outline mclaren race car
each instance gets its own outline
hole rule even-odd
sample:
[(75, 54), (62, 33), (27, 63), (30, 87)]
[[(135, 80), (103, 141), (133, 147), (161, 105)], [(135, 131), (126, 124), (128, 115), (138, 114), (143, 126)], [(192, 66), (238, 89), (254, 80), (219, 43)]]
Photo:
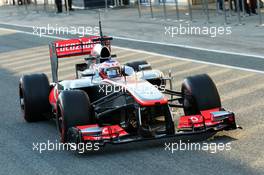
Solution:
[[(97, 36), (66, 40), (53, 41), (49, 46), (52, 75), (52, 82), (51, 84), (45, 74), (39, 74), (23, 75), (20, 80), (19, 87), (19, 95), (21, 108), (24, 118), (28, 122), (34, 122), (46, 119), (55, 118), (60, 136), (62, 142), (72, 142), (76, 143), (85, 142), (97, 142), (103, 145), (106, 143), (123, 143), (143, 140), (156, 139), (170, 137), (176, 137), (182, 135), (192, 135), (210, 132), (214, 133), (224, 130), (232, 130), (237, 128), (234, 113), (226, 110), (222, 107), (218, 91), (212, 79), (206, 74), (192, 76), (185, 78), (180, 91), (175, 91), (170, 88), (173, 80), (169, 77), (165, 77), (161, 71), (152, 69), (150, 64), (143, 60), (131, 62), (121, 65), (111, 53), (111, 43), (112, 37), (101, 36)], [(73, 57), (79, 55), (85, 56), (84, 63), (76, 64), (76, 78), (72, 80), (58, 80), (58, 66), (59, 60), (65, 57)], [(175, 108), (183, 110), (184, 115), (175, 117)]]

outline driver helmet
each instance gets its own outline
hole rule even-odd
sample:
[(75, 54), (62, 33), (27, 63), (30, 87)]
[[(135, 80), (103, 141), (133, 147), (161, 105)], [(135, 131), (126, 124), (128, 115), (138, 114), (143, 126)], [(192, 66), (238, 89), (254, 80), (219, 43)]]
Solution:
[(110, 60), (103, 62), (100, 66), (99, 70), (99, 74), (103, 79), (108, 78), (113, 78), (120, 77), (121, 75), (121, 68), (120, 63), (114, 60)]

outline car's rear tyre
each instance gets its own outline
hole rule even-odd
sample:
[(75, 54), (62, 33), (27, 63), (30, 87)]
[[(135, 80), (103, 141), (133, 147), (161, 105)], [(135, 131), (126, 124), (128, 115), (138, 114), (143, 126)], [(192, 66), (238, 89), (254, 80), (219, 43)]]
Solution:
[(142, 65), (148, 64), (148, 62), (144, 60), (139, 60), (141, 61), (135, 61), (126, 63), (125, 65), (132, 67), (134, 70), (134, 71), (138, 72), (140, 70), (139, 66)]
[(211, 78), (206, 74), (200, 74), (202, 75), (198, 75), (187, 77), (184, 81), (182, 85), (182, 89), (181, 90), (183, 94), (185, 94), (183, 99), (183, 103), (185, 115), (191, 115), (200, 114), (200, 111), (210, 109), (217, 108), (221, 108), (221, 102), (219, 94), (215, 85)]
[(19, 85), (19, 90), (20, 104), (24, 119), (28, 122), (33, 122), (45, 119), (44, 114), (49, 114), (51, 110), (51, 107), (49, 103), (49, 90), (50, 92), (49, 82), (47, 76), (44, 74), (34, 74), (30, 75), (25, 75), (21, 77)]
[(57, 110), (57, 115), (56, 117), (57, 125), (61, 138), (61, 142), (65, 143), (69, 141), (68, 138), (68, 131), (71, 127), (90, 124), (91, 120), (91, 106), (90, 101), (88, 96), (84, 91), (78, 90), (70, 90), (68, 91), (62, 91), (59, 96)]

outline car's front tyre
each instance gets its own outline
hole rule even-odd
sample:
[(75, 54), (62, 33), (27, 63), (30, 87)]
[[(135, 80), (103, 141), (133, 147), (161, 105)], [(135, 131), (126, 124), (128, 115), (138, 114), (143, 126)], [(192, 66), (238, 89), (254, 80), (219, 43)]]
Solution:
[(187, 77), (183, 82), (181, 90), (184, 97), (183, 99), (183, 103), (185, 115), (193, 115), (198, 114), (203, 110), (211, 109), (216, 108), (221, 108), (221, 102), (219, 94), (217, 89), (212, 79), (206, 74), (200, 74), (202, 75), (198, 75)]
[(91, 106), (90, 101), (88, 96), (84, 91), (78, 90), (68, 90), (66, 91), (62, 91), (59, 96), (59, 98), (57, 104), (57, 114), (56, 119), (57, 123), (57, 127), (59, 131), (61, 138), (61, 142), (65, 143), (69, 141), (68, 136), (68, 131), (71, 127), (85, 125), (90, 124), (91, 120)]

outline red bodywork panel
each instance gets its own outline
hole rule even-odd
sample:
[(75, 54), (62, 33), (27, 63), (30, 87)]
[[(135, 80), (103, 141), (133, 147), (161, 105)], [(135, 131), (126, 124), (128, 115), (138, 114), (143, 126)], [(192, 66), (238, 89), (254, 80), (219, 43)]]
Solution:
[(91, 125), (78, 126), (75, 128), (78, 128), (82, 134), (82, 139), (85, 141), (92, 141), (105, 140), (117, 138), (123, 136), (128, 135), (128, 133), (122, 128), (118, 125), (114, 125), (110, 126), (99, 127), (99, 125), (95, 124)]
[[(203, 127), (205, 123), (206, 126), (213, 126), (222, 123), (222, 121), (215, 121), (213, 120), (213, 116), (212, 112), (219, 112), (220, 110), (220, 108), (215, 108), (213, 109), (201, 111), (201, 113), (202, 114), (198, 115), (182, 116), (179, 118), (178, 129), (186, 129), (194, 127), (195, 128)], [(230, 113), (230, 116), (228, 116), (229, 121), (231, 122), (234, 120), (234, 116), (233, 113)]]

